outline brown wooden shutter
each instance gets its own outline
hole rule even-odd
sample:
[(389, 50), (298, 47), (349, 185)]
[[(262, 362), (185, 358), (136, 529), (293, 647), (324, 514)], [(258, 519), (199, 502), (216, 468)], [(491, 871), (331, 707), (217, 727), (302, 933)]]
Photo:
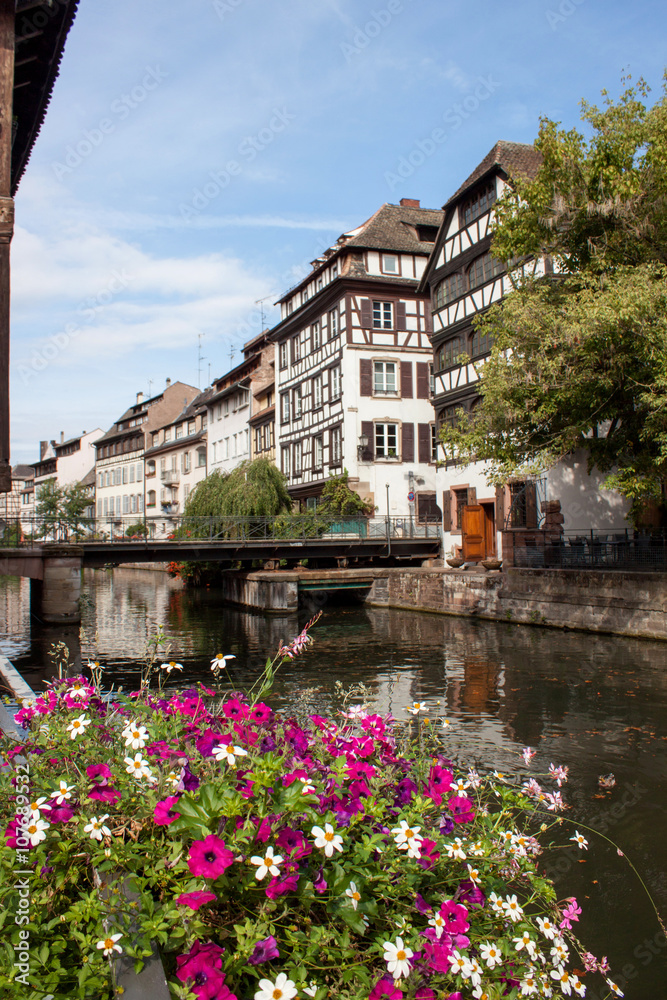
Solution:
[(417, 398), (424, 399), (428, 399), (430, 396), (430, 390), (429, 367), (428, 363), (421, 362), (417, 362), (416, 366), (417, 372), (416, 378), (417, 384)]
[(469, 487), (467, 491), (467, 505), (475, 505), (477, 502), (477, 493), (475, 487)]
[(363, 298), (360, 303), (361, 325), (363, 329), (372, 329), (372, 314), (371, 299)]
[(403, 300), (396, 303), (396, 331), (404, 331), (407, 329), (406, 314), (406, 304)]
[(406, 362), (402, 361), (400, 364), (400, 380), (401, 398), (413, 398), (413, 369), (412, 362)]
[(412, 463), (414, 462), (414, 423), (402, 423), (402, 455), (401, 457), (403, 462)]
[(505, 486), (497, 486), (495, 492), (495, 512), (496, 530), (504, 531), (505, 517)]
[(536, 489), (535, 484), (528, 482), (525, 487), (526, 499), (526, 528), (537, 529), (538, 523)]
[(447, 531), (451, 531), (452, 526), (451, 509), (451, 491), (448, 490), (443, 492), (443, 530)]
[(431, 454), (431, 428), (430, 424), (419, 423), (418, 426), (418, 463), (427, 464), (432, 461)]
[(372, 361), (369, 359), (362, 359), (360, 361), (360, 396), (372, 396), (373, 392), (373, 374)]
[(361, 434), (367, 436), (368, 442), (362, 454), (362, 460), (368, 462), (374, 461), (375, 452), (374, 429), (374, 425), (372, 421), (361, 421)]

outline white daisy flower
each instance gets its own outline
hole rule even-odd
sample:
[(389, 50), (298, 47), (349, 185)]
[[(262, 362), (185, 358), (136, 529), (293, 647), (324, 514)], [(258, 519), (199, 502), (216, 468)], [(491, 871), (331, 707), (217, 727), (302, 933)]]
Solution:
[(23, 827), (24, 834), (29, 838), (31, 846), (36, 846), (42, 841), (46, 839), (46, 831), (51, 825), (38, 817), (33, 817), (28, 824)]
[(91, 724), (91, 719), (82, 714), (77, 718), (73, 720), (67, 728), (67, 730), (70, 734), (70, 738), (74, 740), (80, 734), (85, 732), (86, 727)]
[(421, 702), (415, 701), (410, 706), (406, 706), (405, 710), (411, 714), (416, 715), (420, 714), (428, 710), (425, 702)]
[(446, 927), (446, 922), (439, 911), (434, 914), (434, 916), (428, 920), (428, 924), (434, 928), (438, 939), (440, 938)]
[(297, 989), (294, 982), (288, 978), (285, 973), (280, 973), (274, 981), (266, 979), (261, 979), (258, 984), (260, 988), (254, 995), (254, 1000), (293, 1000), (297, 995)]
[(584, 850), (588, 850), (588, 842), (583, 835), (576, 831), (575, 830), (575, 835), (569, 839), (573, 841), (578, 845), (580, 849)]
[(39, 819), (41, 814), (41, 810), (50, 811), (52, 807), (49, 805), (46, 797), (40, 797), (30, 803), (29, 808), (31, 815), (33, 819)]
[(456, 837), (452, 842), (447, 842), (444, 846), (449, 858), (455, 858), (461, 860), (466, 860), (467, 855), (463, 849), (461, 838)]
[(547, 918), (536, 917), (536, 921), (542, 934), (547, 938), (553, 941), (557, 933), (557, 927)]
[(523, 911), (518, 902), (516, 895), (510, 896), (508, 894), (502, 904), (503, 913), (510, 918), (514, 922), (518, 922), (523, 916)]
[(69, 687), (65, 693), (75, 699), (85, 699), (90, 693), (85, 684), (78, 680)]
[(486, 942), (480, 946), (480, 953), (482, 960), (486, 963), (487, 967), (491, 969), (503, 962), (503, 955), (499, 946), (491, 942)]
[(114, 951), (121, 954), (123, 950), (117, 943), (123, 935), (120, 933), (109, 935), (109, 936), (97, 942), (96, 947), (98, 949), (103, 949), (103, 954), (105, 957), (111, 955)]
[(460, 974), (465, 979), (470, 978), (474, 971), (474, 969), (467, 956), (461, 955), (458, 950), (454, 950), (452, 954), (446, 957), (452, 967), (451, 971), (455, 974)]
[(622, 997), (624, 997), (624, 993), (620, 989), (612, 980), (606, 979), (607, 984), (615, 995)]
[(421, 858), (420, 845), (424, 838), (419, 833), (421, 826), (412, 827), (403, 819), (398, 826), (391, 831), (394, 836), (394, 839), (400, 850), (408, 850), (408, 857), (415, 858)]
[(169, 674), (174, 670), (183, 671), (183, 665), (174, 661), (170, 661), (167, 663), (162, 663), (160, 669), (166, 671), (167, 674)]
[(560, 965), (555, 969), (551, 970), (550, 977), (557, 981), (563, 994), (567, 995), (571, 995), (571, 981), (569, 973), (564, 969), (562, 965)]
[(216, 760), (221, 761), (226, 761), (229, 766), (234, 767), (236, 764), (236, 757), (248, 756), (247, 751), (237, 746), (229, 745), (220, 745), (213, 748), (212, 753)]
[(89, 833), (91, 839), (96, 839), (101, 841), (103, 836), (110, 836), (111, 832), (109, 828), (103, 822), (108, 818), (109, 814), (104, 814), (99, 819), (95, 816), (91, 817), (91, 822), (84, 827), (84, 832)]
[(150, 738), (149, 734), (146, 728), (131, 721), (123, 730), (122, 735), (125, 740), (125, 746), (135, 750), (142, 749), (146, 744)]
[(356, 912), (358, 904), (361, 899), (361, 896), (358, 890), (354, 881), (351, 881), (349, 887), (345, 891), (345, 895), (350, 898), (353, 907)]
[(57, 790), (52, 795), (55, 800), (57, 805), (62, 805), (64, 801), (71, 799), (71, 794), (75, 787), (74, 785), (69, 786), (65, 780), (61, 779)]
[(123, 758), (126, 765), (126, 772), (139, 779), (146, 777), (150, 780), (154, 780), (151, 769), (148, 762), (142, 757), (141, 753), (137, 753), (133, 758), (129, 757)]
[(273, 854), (273, 847), (269, 846), (265, 851), (264, 856), (254, 856), (249, 859), (251, 863), (258, 866), (255, 876), (260, 881), (269, 873), (273, 876), (277, 876), (281, 873), (279, 867), (283, 861), (283, 856)]
[(228, 654), (224, 655), (218, 652), (211, 661), (211, 668), (214, 672), (226, 667), (227, 661), (236, 658), (234, 654)]
[(413, 955), (413, 951), (405, 946), (401, 937), (397, 937), (396, 944), (389, 942), (383, 942), (384, 954), (384, 958), (387, 964), (388, 970), (393, 976), (395, 980), (403, 976), (407, 977), (411, 970), (410, 959)]
[(333, 856), (334, 850), (342, 852), (343, 839), (341, 835), (337, 834), (332, 824), (326, 823), (323, 830), (320, 826), (312, 826), (311, 833), (315, 838), (314, 843), (315, 847), (324, 849), (325, 854), (328, 858)]

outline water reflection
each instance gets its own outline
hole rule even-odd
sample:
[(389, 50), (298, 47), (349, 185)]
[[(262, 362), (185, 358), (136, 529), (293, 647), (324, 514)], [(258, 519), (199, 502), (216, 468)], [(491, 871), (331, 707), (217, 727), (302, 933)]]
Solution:
[[(663, 834), (667, 812), (667, 647), (657, 643), (358, 606), (328, 606), (315, 631), (316, 643), (309, 653), (283, 666), (272, 699), (285, 705), (306, 698), (311, 707), (325, 714), (339, 709), (334, 683), (366, 684), (380, 709), (406, 719), (405, 706), (415, 700), (428, 701), (432, 718), (450, 719), (450, 727), (441, 731), (448, 751), (453, 757), (483, 766), (515, 771), (521, 765), (520, 750), (526, 744), (537, 748), (533, 772), (545, 772), (550, 762), (569, 764), (571, 780), (565, 789), (570, 818), (580, 827), (590, 823), (619, 843), (642, 873), (660, 909), (667, 913), (667, 845)], [(235, 653), (229, 672), (229, 685), (247, 688), (261, 672), (267, 655), (300, 631), (309, 613), (269, 617), (223, 607), (215, 590), (187, 592), (164, 574), (124, 569), (113, 571), (86, 571), (81, 634), (41, 628), (33, 621), (31, 646), (28, 581), (0, 579), (0, 650), (12, 658), (34, 685), (43, 674), (49, 643), (61, 639), (71, 645), (77, 663), (92, 656), (102, 659), (116, 683), (134, 687), (147, 642), (161, 624), (173, 640), (173, 655), (185, 666), (184, 678), (211, 683), (210, 658), (216, 652)], [(643, 940), (653, 940), (658, 928), (644, 891), (612, 847), (591, 835), (591, 852), (585, 856), (562, 854), (546, 862), (560, 867), (559, 892), (585, 902), (583, 930), (594, 951), (611, 954), (617, 968), (631, 965), (637, 973), (624, 992), (633, 1000), (653, 1000), (666, 994), (667, 966), (664, 949), (647, 961)], [(598, 776), (611, 772), (615, 773), (617, 786), (606, 794), (598, 788)], [(563, 843), (573, 831), (565, 827)]]

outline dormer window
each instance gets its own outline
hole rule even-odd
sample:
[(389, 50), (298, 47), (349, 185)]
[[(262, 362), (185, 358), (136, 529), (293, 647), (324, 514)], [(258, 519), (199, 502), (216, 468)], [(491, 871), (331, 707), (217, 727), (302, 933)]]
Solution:
[(397, 255), (389, 254), (382, 254), (381, 256), (382, 272), (387, 274), (398, 275), (399, 273), (399, 260)]
[(459, 210), (460, 223), (462, 227), (467, 225), (484, 214), (491, 209), (496, 199), (496, 186), (495, 179), (493, 179), (482, 186), (476, 189), (462, 205)]

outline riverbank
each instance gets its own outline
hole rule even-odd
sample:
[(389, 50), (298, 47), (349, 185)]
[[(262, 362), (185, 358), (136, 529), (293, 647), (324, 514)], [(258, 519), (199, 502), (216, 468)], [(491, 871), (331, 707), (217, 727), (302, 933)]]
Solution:
[(284, 613), (297, 608), (300, 596), (323, 607), (330, 594), (346, 589), (371, 606), (408, 609), (460, 616), (667, 641), (667, 574), (616, 571), (509, 568), (503, 571), (450, 570), (438, 567), (408, 568), (371, 568), (362, 569), (274, 571), (229, 574), (222, 583), (222, 592), (228, 603), (274, 613)]

